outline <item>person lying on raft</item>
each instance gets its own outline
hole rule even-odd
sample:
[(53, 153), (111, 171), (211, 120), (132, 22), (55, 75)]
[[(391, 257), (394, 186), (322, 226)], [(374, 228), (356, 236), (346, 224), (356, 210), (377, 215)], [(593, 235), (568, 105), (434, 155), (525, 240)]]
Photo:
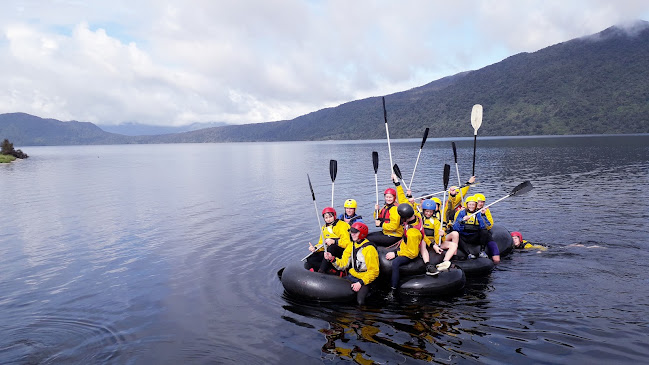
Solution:
[(470, 187), (475, 181), (475, 176), (472, 176), (467, 182), (464, 187), (460, 188), (456, 186), (451, 186), (448, 191), (449, 193), (448, 200), (446, 201), (445, 212), (445, 219), (447, 223), (452, 223), (457, 211), (463, 208), (462, 203), (467, 198)]
[(355, 222), (349, 230), (349, 235), (351, 239), (352, 243), (345, 249), (341, 258), (337, 259), (329, 252), (325, 253), (324, 258), (332, 263), (335, 268), (339, 270), (348, 270), (349, 275), (344, 277), (351, 282), (351, 289), (357, 293), (357, 301), (359, 305), (364, 305), (370, 287), (379, 274), (379, 262), (378, 253), (376, 249), (366, 238), (368, 234), (368, 226), (360, 222)]
[(324, 251), (323, 240), (327, 246), (327, 250), (336, 257), (341, 257), (344, 250), (350, 243), (348, 231), (350, 227), (347, 223), (336, 218), (336, 212), (334, 208), (330, 207), (325, 207), (322, 212), (325, 223), (322, 228), (322, 233), (317, 246), (315, 248), (310, 241), (308, 250), (315, 253), (307, 258), (307, 263), (310, 270), (316, 270), (323, 273), (333, 268), (328, 260), (324, 260)]
[[(396, 176), (393, 173), (392, 178), (397, 189), (389, 188), (384, 191), (385, 204), (380, 210), (378, 205), (375, 206), (375, 211), (374, 215), (376, 227), (381, 227), (381, 231), (373, 232), (368, 235), (367, 239), (377, 246), (388, 247), (398, 242), (403, 235), (403, 227), (401, 226), (399, 216), (397, 210), (397, 205), (401, 202), (405, 202), (405, 195)], [(398, 190), (403, 197), (403, 201), (398, 199)], [(378, 210), (378, 216), (375, 214)]]
[(356, 222), (363, 222), (362, 216), (356, 214), (357, 202), (353, 199), (347, 199), (344, 203), (344, 213), (341, 213), (338, 217), (338, 219), (343, 221), (347, 223), (351, 226)]
[(414, 210), (412, 206), (408, 203), (402, 203), (396, 208), (405, 233), (399, 247), (398, 252), (393, 251), (386, 253), (385, 259), (392, 260), (392, 267), (391, 290), (390, 296), (394, 296), (395, 292), (398, 288), (400, 276), (400, 267), (407, 264), (419, 256), (419, 249), (424, 237), (423, 230), (423, 223), (421, 217)]
[[(458, 232), (460, 236), (459, 245), (459, 249), (467, 255), (467, 258), (472, 259), (477, 258), (468, 251), (468, 245), (480, 245), (480, 252), (479, 257), (488, 257), (484, 250), (485, 246), (492, 257), (493, 262), (497, 265), (500, 261), (500, 254), (496, 241), (489, 241), (491, 235), (487, 229), (489, 223), (485, 216), (485, 209), (477, 211), (477, 202), (475, 197), (471, 196), (466, 199), (466, 208), (458, 212), (453, 225), (453, 230)], [(471, 218), (472, 213), (478, 213)]]
[(517, 231), (513, 231), (515, 232), (511, 232), (511, 234), (514, 244), (514, 249), (531, 249), (535, 250), (546, 251), (547, 247), (540, 244), (534, 244), (527, 241), (522, 238), (522, 234)]
[[(441, 214), (439, 210), (443, 203), (437, 198), (433, 198), (424, 200), (421, 205), (423, 212), (423, 225), (425, 237), (420, 246), (420, 253), (426, 266), (427, 275), (436, 275), (441, 271), (449, 270), (451, 258), (457, 253), (459, 238), (459, 232), (453, 231), (447, 234), (441, 224)], [(431, 245), (432, 241), (434, 251), (438, 254), (444, 254), (443, 262), (437, 265), (430, 264), (429, 253), (427, 247)], [(441, 241), (441, 244), (436, 244)]]

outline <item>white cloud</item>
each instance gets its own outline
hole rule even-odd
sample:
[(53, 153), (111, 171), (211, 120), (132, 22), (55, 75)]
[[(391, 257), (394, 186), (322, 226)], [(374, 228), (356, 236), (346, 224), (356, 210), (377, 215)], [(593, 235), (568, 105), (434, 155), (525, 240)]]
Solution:
[(600, 31), (611, 25), (649, 16), (649, 4), (643, 1), (540, 1), (484, 1), (447, 3), (424, 1), (239, 1), (181, 0), (128, 2), (124, 1), (13, 1), (0, 4), (0, 113), (18, 111), (65, 120), (89, 121), (100, 124), (115, 124), (128, 121), (162, 125), (175, 125), (212, 121), (243, 123), (290, 119), (309, 112), (363, 97), (387, 94), (418, 86), (448, 75), (485, 66), (522, 51), (531, 52), (553, 44)]

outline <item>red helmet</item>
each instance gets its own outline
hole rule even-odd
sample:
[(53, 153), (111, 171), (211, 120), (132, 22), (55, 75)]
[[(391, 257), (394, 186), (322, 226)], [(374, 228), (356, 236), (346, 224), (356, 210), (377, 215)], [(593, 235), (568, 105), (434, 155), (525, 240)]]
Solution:
[(322, 215), (323, 217), (325, 213), (332, 213), (335, 219), (336, 215), (337, 217), (335, 209), (332, 207), (325, 207), (322, 211)]
[(396, 190), (392, 188), (389, 188), (385, 190), (384, 195), (389, 194), (393, 195), (395, 198), (397, 195), (397, 194)]
[(361, 222), (356, 222), (354, 223), (353, 223), (350, 229), (350, 232), (355, 233), (355, 231), (359, 231), (359, 240), (365, 239), (368, 235), (368, 226), (365, 224)]
[(521, 243), (523, 241), (522, 234), (520, 232), (516, 231), (515, 232), (511, 232), (511, 235), (512, 237), (517, 236), (519, 239)]

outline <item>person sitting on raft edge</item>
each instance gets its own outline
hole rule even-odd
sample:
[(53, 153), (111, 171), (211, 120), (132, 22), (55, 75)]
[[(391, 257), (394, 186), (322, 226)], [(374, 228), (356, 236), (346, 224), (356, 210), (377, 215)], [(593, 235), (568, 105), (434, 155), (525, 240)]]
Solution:
[(536, 244), (530, 243), (526, 240), (524, 240), (521, 233), (517, 231), (513, 231), (515, 232), (511, 232), (511, 234), (514, 244), (514, 249), (534, 249), (542, 251), (546, 251), (547, 247), (540, 244)]
[[(420, 247), (420, 253), (424, 262), (426, 265), (427, 275), (437, 275), (441, 271), (449, 270), (451, 258), (457, 253), (459, 238), (458, 232), (454, 231), (446, 233), (441, 224), (441, 214), (439, 210), (443, 203), (437, 198), (425, 199), (421, 204), (423, 218), (423, 225), (425, 236)], [(430, 259), (428, 249), (428, 247), (431, 243), (435, 252), (440, 255), (444, 255), (442, 262), (436, 266), (429, 263)]]
[[(400, 202), (397, 193), (397, 189), (389, 188), (384, 191), (385, 204), (380, 210), (378, 205), (375, 206), (375, 222), (376, 227), (381, 227), (381, 231), (373, 232), (368, 235), (367, 239), (377, 246), (388, 247), (398, 242), (403, 235), (403, 230), (397, 210), (397, 206)], [(403, 193), (403, 188), (401, 187), (396, 175), (392, 174), (392, 178), (396, 188), (400, 189), (400, 193), (405, 197)], [(376, 215), (377, 210), (379, 215)]]
[(345, 222), (336, 218), (336, 212), (334, 208), (330, 207), (325, 207), (322, 211), (322, 215), (324, 219), (325, 223), (322, 227), (322, 233), (316, 248), (309, 241), (309, 251), (314, 253), (307, 258), (307, 264), (311, 270), (316, 270), (319, 272), (324, 273), (333, 268), (328, 260), (324, 260), (324, 249), (323, 240), (327, 247), (327, 251), (332, 253), (336, 257), (341, 257), (345, 249), (349, 244), (349, 225)]
[(392, 266), (391, 289), (389, 297), (394, 298), (399, 285), (400, 273), (400, 267), (407, 264), (419, 256), (420, 245), (424, 238), (422, 219), (409, 203), (401, 203), (398, 207), (398, 213), (401, 219), (399, 220), (403, 223), (404, 235), (402, 241), (397, 252), (391, 251), (385, 254), (385, 259), (392, 260)]
[(485, 209), (477, 211), (477, 201), (475, 197), (471, 196), (466, 199), (466, 208), (458, 212), (453, 225), (453, 230), (458, 232), (460, 236), (459, 249), (465, 253), (469, 259), (477, 258), (468, 251), (468, 245), (480, 245), (480, 257), (488, 257), (484, 250), (486, 247), (492, 257), (493, 262), (497, 265), (500, 261), (500, 253), (496, 241), (489, 241), (491, 236), (486, 227), (490, 224), (484, 215)]
[(332, 263), (335, 268), (339, 270), (348, 270), (349, 275), (344, 277), (351, 282), (351, 289), (357, 293), (357, 303), (361, 306), (365, 304), (365, 300), (371, 286), (379, 274), (379, 262), (378, 253), (376, 249), (366, 238), (368, 234), (368, 226), (360, 222), (355, 222), (349, 230), (349, 233), (352, 243), (345, 249), (341, 258), (337, 259), (329, 252), (325, 253), (324, 258)]
[(351, 226), (354, 222), (359, 222), (363, 223), (362, 216), (356, 214), (357, 204), (356, 200), (352, 199), (347, 199), (344, 203), (344, 213), (341, 213), (338, 217), (338, 219), (346, 222)]

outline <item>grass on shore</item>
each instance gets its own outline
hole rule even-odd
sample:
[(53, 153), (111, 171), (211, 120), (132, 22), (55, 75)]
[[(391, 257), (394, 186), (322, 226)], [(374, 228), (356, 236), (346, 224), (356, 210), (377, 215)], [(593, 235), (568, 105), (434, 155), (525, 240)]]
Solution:
[(0, 154), (0, 163), (8, 163), (13, 161), (17, 158), (11, 155), (4, 155)]

